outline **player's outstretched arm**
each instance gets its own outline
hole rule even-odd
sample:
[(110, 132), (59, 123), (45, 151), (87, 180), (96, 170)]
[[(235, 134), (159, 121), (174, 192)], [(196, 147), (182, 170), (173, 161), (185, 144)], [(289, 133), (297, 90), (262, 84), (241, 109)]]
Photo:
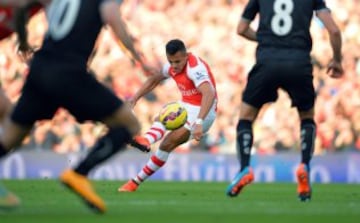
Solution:
[(103, 2), (100, 9), (102, 18), (104, 23), (108, 25), (111, 29), (112, 33), (115, 37), (119, 39), (120, 43), (119, 44), (120, 46), (125, 48), (130, 52), (130, 56), (139, 64), (145, 73), (149, 76), (157, 73), (157, 69), (145, 63), (141, 54), (136, 49), (134, 42), (136, 39), (132, 37), (128, 30), (126, 25), (122, 18), (120, 10), (120, 4), (113, 0)]
[(146, 66), (143, 62), (140, 55), (135, 48), (134, 43), (134, 39), (130, 34), (125, 23), (122, 18), (120, 11), (120, 5), (115, 1), (104, 1), (101, 6), (101, 10), (100, 8), (102, 18), (105, 24), (109, 25), (112, 30), (114, 36), (115, 36), (120, 40), (123, 45), (131, 54), (134, 60), (135, 60), (140, 63), (141, 67), (146, 67)]
[(149, 76), (145, 82), (135, 94), (130, 101), (130, 104), (134, 107), (136, 103), (140, 98), (153, 90), (162, 80), (166, 79), (165, 75), (164, 77), (159, 71), (159, 73)]
[(342, 42), (341, 33), (339, 28), (336, 24), (331, 15), (330, 11), (326, 10), (322, 10), (316, 13), (317, 17), (321, 20), (328, 32), (330, 37), (330, 41), (333, 53), (333, 58), (331, 62), (329, 63), (328, 68), (328, 72), (330, 76), (335, 78), (340, 77), (343, 75), (343, 69), (341, 64), (342, 60), (341, 50), (342, 48)]
[[(215, 98), (215, 90), (210, 83), (206, 81), (199, 85), (198, 90), (202, 95), (201, 105), (200, 110), (198, 116), (197, 115), (198, 120), (204, 120), (213, 105)], [(193, 136), (195, 140), (199, 141), (203, 135), (202, 123), (196, 123), (195, 121), (192, 131)]]
[(245, 38), (252, 41), (257, 41), (256, 34), (256, 32), (250, 27), (250, 23), (249, 21), (245, 19), (241, 19), (238, 24), (237, 27), (237, 34), (244, 37)]

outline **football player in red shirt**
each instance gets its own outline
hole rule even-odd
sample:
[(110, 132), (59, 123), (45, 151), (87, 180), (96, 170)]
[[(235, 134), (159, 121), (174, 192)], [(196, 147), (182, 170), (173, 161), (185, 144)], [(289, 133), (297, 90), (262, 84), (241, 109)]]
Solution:
[(183, 127), (168, 132), (163, 123), (157, 118), (148, 131), (142, 136), (136, 136), (130, 144), (145, 151), (150, 151), (151, 145), (158, 141), (162, 140), (158, 148), (137, 175), (119, 188), (118, 192), (134, 192), (138, 189), (139, 185), (161, 168), (167, 161), (171, 152), (184, 143), (192, 139), (199, 141), (202, 137), (211, 127), (216, 117), (217, 99), (216, 86), (215, 79), (209, 66), (206, 62), (199, 57), (187, 51), (185, 45), (182, 40), (176, 39), (172, 39), (166, 45), (166, 54), (168, 62), (163, 65), (162, 71), (149, 77), (142, 87), (138, 90), (129, 102), (133, 105), (142, 97), (151, 91), (164, 80), (171, 77), (176, 83), (181, 95), (181, 100), (179, 101), (187, 111), (187, 120)]

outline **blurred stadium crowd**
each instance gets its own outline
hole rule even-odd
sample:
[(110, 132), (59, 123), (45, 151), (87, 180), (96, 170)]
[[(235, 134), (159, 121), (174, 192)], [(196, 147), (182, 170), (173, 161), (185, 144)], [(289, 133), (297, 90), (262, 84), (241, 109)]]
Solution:
[[(236, 35), (235, 30), (246, 0), (136, 0), (125, 0), (121, 9), (131, 31), (137, 39), (137, 45), (149, 62), (155, 64), (160, 64), (166, 61), (164, 45), (169, 39), (180, 38), (187, 44), (188, 49), (208, 61), (213, 70), (217, 83), (219, 101), (218, 106), (218, 117), (209, 134), (199, 143), (191, 142), (180, 147), (177, 152), (201, 150), (217, 153), (235, 153), (235, 126), (237, 122), (242, 90), (246, 81), (247, 73), (253, 64), (256, 45)], [(320, 22), (314, 18), (311, 30), (313, 37), (314, 82), (317, 91), (316, 120), (318, 127), (315, 154), (320, 155), (340, 151), (360, 150), (360, 0), (326, 0), (327, 4), (332, 11), (343, 33), (343, 63), (345, 70), (345, 76), (339, 80), (329, 78), (326, 74), (326, 65), (332, 55), (327, 33)], [(290, 100), (284, 92), (279, 91), (279, 100), (266, 106), (254, 126), (255, 141), (253, 152), (260, 154), (273, 154), (278, 152), (295, 151), (299, 150), (299, 121), (295, 109), (290, 107)], [(60, 109), (54, 119), (40, 122), (24, 143), (24, 147), (31, 149), (46, 149), (61, 153), (81, 151), (92, 145), (105, 130), (101, 124), (84, 123), (79, 125), (68, 112)], [(89, 66), (96, 74), (99, 79), (110, 87), (122, 98), (129, 98), (139, 87), (145, 79), (145, 75), (121, 49), (105, 29), (98, 39), (98, 46)], [(1, 85), (13, 102), (17, 100), (29, 67), (16, 55), (16, 37), (14, 36), (0, 43), (0, 69)], [(134, 110), (141, 121), (144, 132), (150, 125), (153, 118), (164, 103), (179, 99), (179, 94), (173, 82), (169, 79), (139, 102)], [(40, 46), (47, 26), (42, 12), (29, 22), (29, 42), (35, 46)]]

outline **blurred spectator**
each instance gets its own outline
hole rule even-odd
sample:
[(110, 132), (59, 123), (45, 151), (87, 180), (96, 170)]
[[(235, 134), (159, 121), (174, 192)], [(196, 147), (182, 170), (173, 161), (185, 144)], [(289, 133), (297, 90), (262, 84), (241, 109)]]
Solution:
[(34, 128), (30, 136), (29, 141), (26, 145), (28, 148), (40, 150), (46, 149), (44, 150), (53, 150), (55, 151), (60, 142), (60, 138), (54, 133), (51, 124), (51, 122), (46, 122), (42, 123), (38, 123), (36, 128)]
[[(247, 0), (200, 0), (196, 1), (182, 0), (149, 0), (135, 1), (125, 0), (122, 9), (129, 24), (128, 28), (138, 37), (138, 44), (148, 61), (154, 64), (164, 61), (163, 45), (169, 40), (175, 38), (183, 39), (190, 51), (195, 51), (211, 64), (216, 80), (219, 100), (217, 120), (204, 141), (199, 144), (185, 144), (180, 151), (201, 149), (207, 151), (223, 153), (235, 153), (233, 144), (236, 136), (234, 131), (239, 111), (241, 93), (247, 78), (246, 74), (255, 60), (254, 54), (256, 45), (238, 37), (235, 32), (238, 16)], [(318, 94), (316, 104), (316, 121), (318, 125), (315, 154), (320, 155), (332, 152), (353, 150), (360, 151), (360, 3), (352, 0), (332, 0), (327, 2), (343, 33), (344, 45), (343, 65), (346, 73), (342, 79), (336, 80), (326, 77), (324, 68), (331, 54), (328, 44), (328, 36), (320, 22), (315, 19), (311, 28), (314, 44), (313, 54), (314, 70), (314, 83)], [(255, 125), (256, 144), (253, 152), (263, 154), (272, 154), (276, 152), (299, 150), (299, 143), (297, 139), (299, 134), (297, 114), (293, 109), (285, 109), (290, 106), (288, 96), (281, 91), (277, 103), (270, 104), (263, 111)], [(97, 78), (105, 83), (120, 96), (125, 98), (132, 95), (144, 80), (144, 75), (118, 46), (105, 28), (98, 40), (99, 45), (89, 66), (98, 74)], [(33, 146), (39, 144), (60, 153), (80, 151), (91, 146), (104, 130), (101, 125), (89, 124), (76, 124), (72, 117), (65, 111), (59, 111), (54, 120), (39, 123), (28, 142)], [(27, 72), (27, 67), (16, 55), (15, 36), (0, 42), (0, 82), (8, 95), (14, 102), (18, 98), (22, 84)], [(157, 87), (152, 94), (139, 101), (135, 109), (144, 130), (148, 128), (156, 113), (165, 102), (175, 100), (179, 96), (172, 93), (174, 86), (172, 82), (166, 82)], [(40, 13), (29, 22), (29, 42), (36, 47), (40, 45), (47, 27), (43, 14)], [(179, 11), (186, 12), (186, 16), (180, 16)]]

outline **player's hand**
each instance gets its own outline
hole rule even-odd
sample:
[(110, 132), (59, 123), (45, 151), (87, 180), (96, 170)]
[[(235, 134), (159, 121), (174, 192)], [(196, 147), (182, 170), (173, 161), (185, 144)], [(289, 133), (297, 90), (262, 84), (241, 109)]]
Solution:
[(327, 73), (330, 77), (337, 78), (341, 77), (342, 76), (344, 72), (343, 68), (341, 64), (342, 63), (334, 60), (333, 60), (331, 61), (330, 62), (327, 67)]
[(192, 129), (192, 133), (193, 137), (196, 141), (200, 141), (203, 135), (203, 128), (202, 124), (193, 124)]

